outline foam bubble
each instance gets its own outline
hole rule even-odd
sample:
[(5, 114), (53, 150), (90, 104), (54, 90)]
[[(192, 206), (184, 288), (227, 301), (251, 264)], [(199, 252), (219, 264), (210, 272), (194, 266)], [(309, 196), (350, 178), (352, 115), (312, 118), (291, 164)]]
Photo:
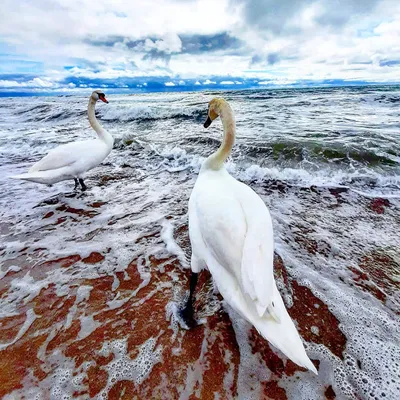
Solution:
[(131, 381), (136, 385), (142, 383), (150, 373), (153, 367), (156, 363), (161, 362), (162, 348), (160, 345), (156, 347), (157, 339), (152, 337), (143, 343), (139, 348), (139, 353), (135, 359), (131, 359), (128, 352), (127, 343), (126, 339), (117, 340), (105, 343), (99, 353), (99, 354), (107, 356), (112, 352), (114, 355), (114, 359), (104, 367), (108, 374), (108, 379), (106, 387), (99, 393), (99, 397), (106, 398), (108, 392), (117, 382), (125, 380)]

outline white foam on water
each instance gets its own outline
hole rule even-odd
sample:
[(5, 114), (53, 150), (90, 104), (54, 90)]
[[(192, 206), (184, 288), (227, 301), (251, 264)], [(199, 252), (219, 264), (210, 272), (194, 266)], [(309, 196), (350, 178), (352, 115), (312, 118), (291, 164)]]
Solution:
[(167, 251), (171, 254), (176, 255), (181, 265), (187, 268), (188, 266), (188, 262), (185, 254), (181, 247), (177, 244), (174, 238), (174, 227), (171, 221), (172, 220), (164, 219), (161, 224), (162, 227), (161, 232), (161, 237), (164, 242), (166, 246)]
[(133, 382), (136, 386), (143, 382), (151, 372), (153, 366), (162, 361), (162, 346), (158, 345), (156, 348), (157, 338), (151, 337), (142, 344), (139, 348), (139, 353), (135, 359), (131, 359), (128, 352), (127, 339), (122, 339), (104, 343), (102, 348), (99, 352), (100, 355), (107, 356), (112, 353), (115, 358), (103, 368), (108, 372), (108, 379), (106, 387), (98, 394), (97, 399), (107, 399), (109, 391), (117, 382), (127, 380)]
[(262, 394), (261, 390), (262, 390), (260, 383), (269, 379), (271, 374), (269, 370), (265, 366), (258, 355), (253, 353), (249, 340), (249, 336), (252, 325), (242, 318), (228, 305), (224, 301), (224, 309), (229, 314), (235, 333), (240, 353), (240, 361), (237, 386), (238, 397), (241, 399), (251, 400), (260, 399)]
[(88, 397), (85, 395), (76, 396), (75, 393), (87, 390), (87, 386), (84, 382), (87, 378), (87, 370), (94, 363), (88, 362), (84, 362), (76, 369), (74, 361), (64, 356), (61, 352), (56, 350), (49, 355), (46, 360), (48, 364), (52, 367), (48, 376), (42, 380), (38, 380), (31, 371), (25, 376), (22, 382), (24, 387), (17, 389), (5, 396), (7, 400), (21, 399), (44, 400), (65, 400), (76, 399), (83, 400)]
[(153, 120), (177, 118), (192, 118), (204, 111), (204, 107), (174, 107), (170, 105), (166, 107), (153, 104), (150, 106), (145, 104), (132, 106), (132, 105), (123, 106), (117, 105), (110, 105), (101, 109), (101, 118), (104, 120), (126, 122), (138, 120), (144, 121), (149, 120)]
[(9, 272), (19, 272), (21, 269), (21, 267), (17, 266), (9, 266), (7, 270), (3, 271), (2, 271), (0, 266), (0, 279), (4, 278)]
[(224, 377), (223, 381), (223, 385), (225, 392), (225, 397), (229, 399), (233, 399), (233, 397), (231, 394), (234, 383), (234, 380), (235, 366), (232, 360), (232, 354), (230, 350), (226, 349), (224, 349), (224, 361), (229, 367), (227, 372)]
[(0, 317), (5, 317), (19, 314), (18, 313), (18, 307), (21, 303), (26, 304), (28, 303), (38, 295), (42, 289), (47, 287), (49, 283), (45, 281), (35, 281), (29, 271), (23, 277), (19, 278), (14, 278), (10, 283), (9, 289), (5, 296), (0, 300), (0, 304), (3, 306), (0, 309)]
[[(176, 231), (187, 223), (187, 202), (202, 162), (220, 142), (221, 124), (217, 120), (206, 133), (198, 120), (210, 97), (193, 94), (151, 94), (138, 96), (115, 96), (113, 105), (98, 108), (104, 126), (115, 136), (117, 145), (104, 164), (89, 173), (86, 182), (90, 189), (85, 193), (72, 194), (73, 182), (63, 182), (49, 187), (9, 180), (4, 177), (23, 172), (50, 149), (61, 143), (94, 137), (84, 116), (87, 98), (30, 98), (37, 105), (45, 104), (43, 121), (36, 118), (41, 112), (25, 99), (12, 99), (0, 126), (0, 231), (1, 239), (0, 262), (7, 261), (7, 267), (2, 267), (0, 277), (11, 283), (0, 299), (0, 317), (18, 316), (21, 305), (29, 309), (43, 288), (59, 297), (70, 296), (83, 284), (86, 288), (78, 290), (75, 302), (63, 320), (36, 333), (47, 335), (37, 355), (49, 377), (40, 382), (29, 371), (22, 383), (23, 389), (10, 394), (7, 399), (20, 398), (59, 398), (71, 396), (76, 391), (88, 390), (84, 383), (88, 364), (78, 368), (63, 352), (71, 342), (61, 344), (50, 352), (49, 345), (58, 333), (79, 319), (82, 327), (76, 339), (84, 341), (96, 328), (98, 315), (87, 310), (92, 279), (111, 277), (113, 285), (100, 312), (114, 310), (117, 320), (112, 325), (116, 332), (124, 322), (125, 303), (139, 308), (160, 290), (172, 294), (165, 311), (169, 323), (172, 355), (180, 357), (187, 333), (179, 328), (176, 313), (188, 292), (188, 286), (182, 282), (180, 270), (170, 272), (167, 263), (183, 266), (184, 258), (190, 255), (176, 236)], [(248, 100), (245, 94), (227, 94), (237, 115), (238, 129), (237, 147), (226, 165), (231, 174), (253, 188), (269, 207), (273, 218), (276, 248), (290, 277), (309, 288), (339, 321), (339, 328), (347, 338), (343, 361), (322, 345), (307, 343), (307, 352), (311, 358), (320, 361), (319, 376), (300, 372), (278, 380), (290, 399), (309, 399), (319, 395), (331, 384), (338, 398), (366, 398), (399, 398), (398, 373), (398, 348), (400, 341), (396, 313), (399, 309), (399, 295), (379, 286), (386, 296), (384, 303), (354, 285), (354, 275), (348, 267), (360, 268), (361, 257), (376, 252), (388, 255), (398, 263), (400, 245), (398, 211), (400, 204), (398, 166), (347, 164), (336, 162), (317, 164), (307, 159), (295, 164), (260, 153), (248, 153), (250, 148), (269, 149), (274, 143), (313, 140), (331, 143), (347, 139), (346, 147), (357, 146), (357, 123), (364, 122), (363, 108), (345, 95), (336, 92), (331, 96), (320, 94), (334, 110), (329, 115), (334, 121), (331, 128), (340, 131), (337, 136), (325, 132), (326, 124), (316, 113), (310, 128), (322, 136), (315, 138), (303, 128), (304, 119), (283, 120), (288, 108), (306, 111), (308, 106), (299, 104), (296, 94), (273, 93), (274, 101)], [(260, 392), (260, 381), (269, 379), (270, 373), (258, 354), (253, 354), (248, 337), (250, 327), (229, 311), (241, 354), (237, 391), (244, 399), (256, 397)], [(83, 259), (96, 250), (106, 257), (95, 265), (79, 261), (67, 267), (52, 264), (42, 268), (38, 263), (76, 255)], [(202, 324), (219, 309), (219, 301), (206, 290), (195, 295), (203, 306), (197, 317)], [(397, 138), (392, 128), (371, 126), (372, 140), (397, 149)], [(127, 267), (134, 259), (142, 282), (130, 292), (121, 290), (124, 281), (116, 275), (121, 272), (127, 280)], [(199, 363), (183, 371), (187, 380), (181, 390), (186, 397), (201, 379), (202, 368)], [(343, 129), (349, 124), (337, 119), (350, 106), (361, 112), (349, 136)], [(229, 367), (224, 379), (224, 389), (228, 392), (236, 376), (231, 354), (225, 352), (224, 361)], [(137, 296), (141, 289), (153, 283), (153, 268), (158, 275), (168, 273), (169, 281), (155, 284), (145, 297)], [(114, 349), (120, 359), (136, 366), (134, 380), (141, 374), (141, 364), (147, 372), (148, 364), (130, 359), (126, 349), (123, 354)], [(370, 210), (370, 203), (378, 195), (390, 200), (382, 215)], [(280, 278), (277, 283), (288, 307), (299, 301)], [(382, 104), (369, 97), (369, 111), (380, 109), (385, 118), (375, 121), (385, 123), (388, 101), (384, 99)], [(32, 313), (20, 327), (13, 344), (17, 344), (34, 322)], [(152, 350), (146, 353), (151, 365), (163, 360), (154, 356), (158, 347), (151, 341)], [(316, 243), (318, 251), (312, 255), (299, 238)], [(301, 94), (309, 99), (300, 99), (319, 107), (316, 94)], [(281, 191), (271, 188), (271, 180), (290, 184)], [(203, 357), (210, 348), (211, 337), (202, 342)], [(349, 190), (334, 196), (327, 190), (332, 187)], [(316, 321), (309, 327), (315, 335), (322, 334)], [(169, 259), (155, 267), (149, 258)], [(26, 259), (18, 259), (19, 252), (27, 246)], [(160, 386), (167, 386), (168, 376), (162, 374)], [(130, 145), (122, 139), (127, 136), (138, 139)], [(375, 152), (398, 162), (381, 149)], [(248, 124), (249, 106), (254, 124)], [(75, 110), (79, 106), (83, 111), (78, 117)], [(96, 202), (105, 203), (97, 207), (91, 206)]]
[(183, 386), (178, 387), (179, 400), (188, 400), (193, 393), (200, 399), (203, 382), (203, 374), (207, 367), (207, 359), (206, 355), (208, 352), (210, 347), (215, 339), (216, 338), (209, 334), (211, 333), (206, 325), (204, 329), (204, 335), (201, 347), (201, 351), (198, 359), (194, 363), (187, 365), (185, 382)]
[(35, 313), (33, 309), (29, 309), (26, 313), (26, 318), (23, 325), (22, 326), (15, 337), (11, 342), (7, 343), (0, 344), (0, 351), (1, 351), (12, 345), (18, 341), (28, 330), (32, 324), (38, 317)]
[(93, 315), (88, 315), (86, 316), (80, 316), (80, 319), (79, 317), (81, 327), (77, 337), (77, 340), (83, 340), (96, 330), (102, 324), (99, 322), (94, 320)]
[(90, 286), (80, 286), (77, 291), (77, 292), (74, 304), (72, 306), (69, 310), (68, 315), (67, 314), (65, 325), (65, 329), (69, 329), (71, 327), (72, 323), (73, 320), (78, 310), (78, 305), (84, 301), (85, 301), (89, 300), (90, 292), (93, 288)]

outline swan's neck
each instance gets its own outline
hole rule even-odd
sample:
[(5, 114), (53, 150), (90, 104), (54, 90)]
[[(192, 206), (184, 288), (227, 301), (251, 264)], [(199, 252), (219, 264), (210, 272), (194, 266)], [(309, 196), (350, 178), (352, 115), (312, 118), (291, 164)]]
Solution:
[(106, 143), (109, 147), (113, 147), (114, 140), (111, 134), (106, 131), (99, 123), (95, 115), (95, 102), (91, 99), (89, 100), (88, 111), (88, 118), (91, 126), (96, 132), (100, 140), (101, 140)]
[(220, 117), (222, 121), (224, 132), (223, 140), (221, 145), (217, 151), (207, 158), (204, 164), (204, 168), (214, 170), (218, 170), (222, 168), (225, 160), (227, 159), (231, 152), (235, 139), (235, 121), (233, 113), (229, 105), (224, 104), (220, 112)]

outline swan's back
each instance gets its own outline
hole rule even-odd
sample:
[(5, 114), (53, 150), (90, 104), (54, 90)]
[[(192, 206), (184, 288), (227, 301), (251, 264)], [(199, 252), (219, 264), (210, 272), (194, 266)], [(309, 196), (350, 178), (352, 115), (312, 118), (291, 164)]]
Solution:
[(273, 273), (273, 260), (274, 252), (272, 223), (269, 211), (262, 200), (251, 188), (237, 181), (224, 170), (207, 171), (200, 174), (192, 193), (189, 203), (189, 230), (193, 255), (208, 267), (220, 292), (227, 303), (252, 324), (270, 342), (296, 363), (317, 373), (316, 369), (308, 357), (296, 328), (287, 311), (275, 283)]
[[(192, 239), (197, 235), (191, 234), (192, 248), (194, 253), (203, 253), (199, 258), (203, 258), (205, 263), (211, 256), (222, 266), (235, 276), (240, 286), (251, 293), (255, 290), (247, 285), (248, 277), (243, 275), (243, 270), (250, 267), (243, 263), (244, 258), (251, 250), (255, 255), (261, 246), (264, 252), (262, 260), (257, 260), (260, 271), (254, 271), (257, 280), (262, 280), (262, 291), (268, 290), (272, 276), (273, 261), (272, 228), (271, 219), (267, 208), (257, 194), (251, 189), (230, 176), (224, 168), (218, 171), (207, 171), (200, 174), (192, 193), (189, 204), (189, 220), (191, 232), (198, 230), (203, 241)], [(256, 228), (255, 237), (257, 249), (250, 248), (245, 239)]]
[(78, 163), (82, 165), (82, 169), (88, 169), (98, 164), (108, 155), (106, 147), (104, 143), (97, 139), (78, 141), (59, 146), (51, 151), (44, 157), (29, 169), (29, 173), (43, 171), (54, 170), (74, 165)]

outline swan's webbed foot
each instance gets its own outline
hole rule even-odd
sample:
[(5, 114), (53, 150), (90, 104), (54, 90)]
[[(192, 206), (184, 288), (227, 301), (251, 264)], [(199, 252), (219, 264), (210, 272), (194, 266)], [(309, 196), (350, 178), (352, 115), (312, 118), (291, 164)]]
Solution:
[(194, 310), (192, 304), (186, 304), (186, 305), (183, 309), (179, 311), (179, 315), (187, 327), (188, 329), (192, 329), (198, 325), (197, 321), (194, 318)]
[(79, 185), (79, 182), (77, 178), (74, 178), (75, 185), (73, 190), (76, 191)]
[(84, 191), (88, 190), (87, 189), (87, 187), (84, 182), (82, 178), (79, 178), (79, 182), (81, 186), (81, 190)]

